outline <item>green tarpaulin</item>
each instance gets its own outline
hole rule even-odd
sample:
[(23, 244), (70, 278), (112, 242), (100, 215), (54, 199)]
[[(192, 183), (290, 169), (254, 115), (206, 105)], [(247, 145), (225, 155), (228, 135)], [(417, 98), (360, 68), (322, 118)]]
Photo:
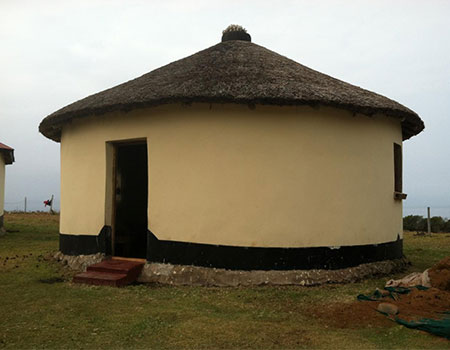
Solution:
[[(415, 321), (407, 321), (398, 317), (393, 318), (397, 323), (412, 329), (417, 329), (431, 333), (435, 335), (450, 339), (450, 310), (448, 310), (436, 315), (436, 319), (423, 318)], [(393, 300), (398, 300), (401, 294), (409, 294), (414, 289), (425, 290), (429, 289), (427, 287), (419, 286), (409, 288), (399, 287), (385, 287), (384, 289), (388, 293), (377, 290), (371, 295), (365, 295), (361, 294), (356, 297), (360, 301), (380, 301), (385, 298), (389, 298)]]

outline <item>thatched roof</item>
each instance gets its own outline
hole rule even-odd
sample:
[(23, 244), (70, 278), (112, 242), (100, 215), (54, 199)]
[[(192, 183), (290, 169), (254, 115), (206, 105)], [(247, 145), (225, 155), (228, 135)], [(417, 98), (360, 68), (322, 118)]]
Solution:
[(195, 102), (218, 103), (232, 103), (252, 105), (292, 105), (331, 106), (348, 110), (352, 112), (370, 115), (380, 113), (400, 119), (402, 123), (403, 139), (407, 139), (421, 132), (424, 128), (423, 122), (415, 112), (388, 98), (352, 85), (318, 72), (263, 47), (250, 42), (250, 35), (247, 39), (233, 40), (236, 36), (224, 33), (225, 41), (192, 55), (152, 71), (140, 77), (88, 97), (71, 104), (46, 117), (39, 126), (40, 132), (50, 139), (60, 141), (62, 127), (72, 119), (88, 117), (114, 111), (123, 111), (172, 103), (191, 103)]
[(5, 162), (5, 164), (11, 164), (15, 161), (14, 156), (14, 149), (2, 143), (0, 143), (0, 153), (3, 157)]

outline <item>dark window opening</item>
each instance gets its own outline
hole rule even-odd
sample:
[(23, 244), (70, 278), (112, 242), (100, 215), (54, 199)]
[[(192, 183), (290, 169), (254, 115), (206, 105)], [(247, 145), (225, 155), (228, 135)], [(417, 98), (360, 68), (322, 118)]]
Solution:
[(147, 213), (148, 191), (148, 170), (147, 147), (146, 143), (133, 143), (131, 144), (117, 144), (115, 147), (115, 206), (114, 229), (114, 255), (123, 257), (146, 258), (147, 234)]
[(394, 172), (395, 184), (394, 191), (402, 194), (402, 149), (401, 145), (394, 143)]

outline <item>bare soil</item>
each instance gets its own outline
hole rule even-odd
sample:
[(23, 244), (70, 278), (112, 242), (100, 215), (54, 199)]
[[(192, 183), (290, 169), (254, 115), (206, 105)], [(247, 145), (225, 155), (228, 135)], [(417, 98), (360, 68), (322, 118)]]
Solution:
[(375, 326), (376, 327), (387, 327), (395, 325), (390, 319), (377, 311), (378, 305), (382, 302), (386, 302), (391, 303), (397, 306), (399, 310), (397, 317), (409, 321), (423, 318), (438, 319), (443, 318), (443, 312), (450, 311), (450, 256), (435, 264), (429, 271), (432, 287), (427, 290), (414, 289), (408, 294), (398, 294), (398, 299), (394, 300), (389, 297), (386, 297), (378, 301), (356, 301), (352, 303), (334, 303), (320, 306), (316, 306), (308, 311), (315, 317), (321, 319), (326, 324), (338, 328), (354, 328)]
[(406, 295), (402, 295), (399, 300), (391, 302), (399, 307), (399, 312), (398, 317), (408, 320), (417, 320), (421, 318), (425, 318), (438, 319), (442, 317), (440, 314), (446, 311), (450, 311), (450, 293), (436, 288), (431, 288), (428, 290), (423, 291), (419, 290), (414, 290)]
[(335, 328), (352, 328), (356, 329), (362, 327), (390, 327), (396, 325), (389, 318), (377, 311), (378, 305), (382, 302), (387, 302), (395, 305), (400, 309), (397, 317), (409, 321), (424, 318), (438, 319), (442, 317), (441, 313), (450, 310), (450, 293), (435, 288), (431, 288), (425, 291), (415, 290), (406, 295), (401, 295), (397, 301), (390, 298), (385, 298), (379, 301), (356, 301), (352, 303), (335, 303), (316, 306), (312, 309), (308, 310), (314, 317), (323, 320), (324, 323)]
[(338, 303), (324, 304), (320, 306), (316, 306), (312, 309), (308, 310), (314, 317), (322, 320), (327, 325), (334, 328), (346, 329), (348, 328), (355, 329), (359, 329), (363, 327), (391, 327), (396, 324), (375, 310), (380, 302), (361, 302), (357, 301), (352, 303)]

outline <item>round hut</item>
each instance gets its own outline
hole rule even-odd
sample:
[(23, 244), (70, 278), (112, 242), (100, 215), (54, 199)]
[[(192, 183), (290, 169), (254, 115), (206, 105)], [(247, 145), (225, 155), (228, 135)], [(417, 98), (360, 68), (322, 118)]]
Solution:
[(402, 189), (402, 142), (421, 132), (425, 125), (416, 113), (395, 101), (313, 70), (252, 42), (250, 36), (242, 27), (230, 26), (223, 34), (221, 43), (152, 71), (138, 78), (82, 99), (55, 112), (44, 119), (39, 128), (43, 135), (61, 144), (61, 200), (60, 251), (69, 255), (91, 254), (99, 252), (114, 256), (143, 258), (147, 261), (246, 270), (335, 269), (402, 257), (402, 199), (407, 198)]
[(5, 172), (5, 166), (14, 163), (14, 149), (0, 142), (0, 234), (3, 230), (4, 222), (4, 202)]

